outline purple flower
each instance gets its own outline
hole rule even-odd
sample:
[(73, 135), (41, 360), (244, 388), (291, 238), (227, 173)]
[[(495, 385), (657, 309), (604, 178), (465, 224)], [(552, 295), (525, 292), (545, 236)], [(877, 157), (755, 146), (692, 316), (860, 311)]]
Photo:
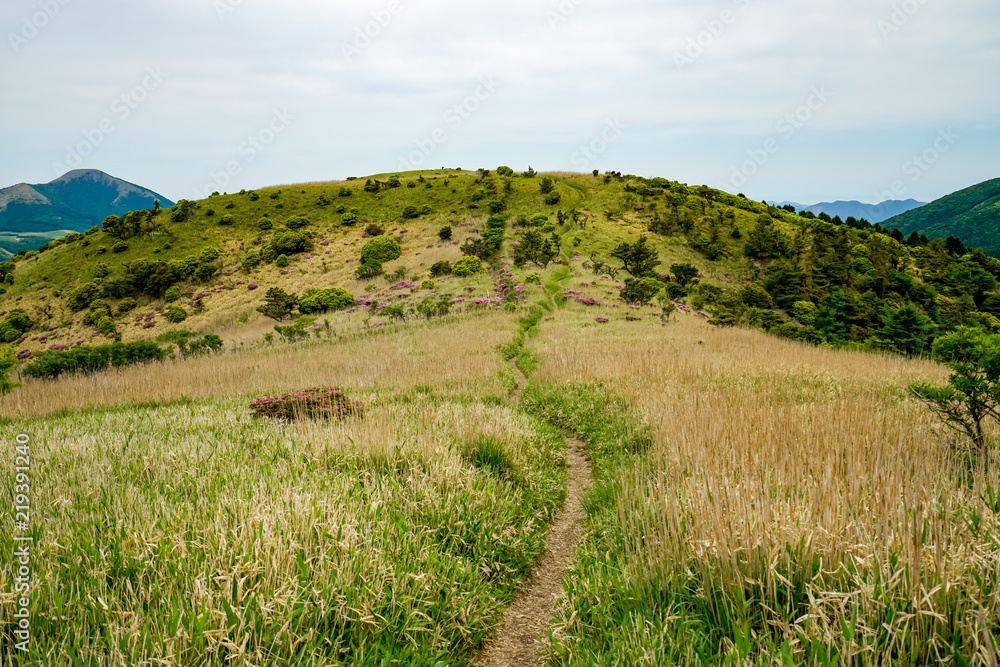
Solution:
[(254, 290), (258, 288), (258, 285), (255, 283), (249, 283), (246, 287), (250, 290)]
[(607, 318), (601, 317), (595, 317), (594, 320), (599, 323), (607, 323), (609, 320)]

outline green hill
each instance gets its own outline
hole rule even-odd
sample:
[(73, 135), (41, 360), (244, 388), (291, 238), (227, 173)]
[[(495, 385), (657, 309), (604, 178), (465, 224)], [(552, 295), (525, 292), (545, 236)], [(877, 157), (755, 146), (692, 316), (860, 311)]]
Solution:
[(982, 247), (993, 255), (1000, 255), (1000, 178), (984, 182), (949, 195), (928, 204), (889, 219), (882, 225), (888, 229), (898, 228), (906, 234), (916, 231), (931, 237), (956, 237), (969, 247)]
[[(639, 306), (652, 302), (701, 311), (719, 326), (749, 326), (799, 340), (920, 352), (936, 334), (966, 323), (1000, 329), (1000, 297), (996, 292), (1000, 263), (984, 253), (960, 254), (940, 240), (909, 246), (854, 218), (840, 225), (704, 187), (619, 174), (516, 174), (504, 166), (495, 171), (427, 171), (350, 181), (283, 186), (181, 202), (169, 209), (140, 210), (106, 221), (104, 229), (72, 234), (0, 266), (6, 279), (0, 311), (24, 310), (34, 327), (0, 325), (0, 337), (25, 354), (116, 338), (126, 341), (150, 339), (180, 327), (232, 337), (247, 325), (270, 329), (259, 310), (270, 287), (304, 300), (298, 312), (314, 319), (329, 311), (326, 288), (339, 287), (357, 299), (358, 306), (333, 317), (342, 326), (379, 326), (392, 318), (468, 310), (479, 295), (495, 298), (540, 281), (555, 292), (557, 274), (594, 275), (590, 285), (565, 296), (585, 302)], [(400, 249), (361, 271), (364, 246), (376, 234), (394, 238)], [(493, 270), (457, 277), (449, 273), (464, 255), (477, 255)]]

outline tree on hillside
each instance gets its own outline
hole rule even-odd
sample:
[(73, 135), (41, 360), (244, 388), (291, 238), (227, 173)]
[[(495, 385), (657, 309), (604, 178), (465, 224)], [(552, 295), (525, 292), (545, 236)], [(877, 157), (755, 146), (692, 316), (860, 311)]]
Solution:
[(879, 333), (879, 337), (894, 347), (900, 352), (909, 356), (922, 353), (929, 339), (936, 327), (930, 319), (911, 304), (905, 304), (890, 314), (884, 327)]
[(675, 281), (683, 287), (686, 287), (694, 282), (699, 273), (698, 269), (689, 263), (679, 263), (670, 265), (670, 271), (673, 276)]
[(654, 248), (647, 245), (647, 238), (644, 236), (634, 243), (622, 242), (610, 253), (611, 257), (618, 259), (624, 264), (623, 269), (636, 278), (642, 277), (651, 272), (657, 266), (661, 264), (658, 253)]
[(515, 266), (522, 267), (529, 261), (540, 267), (544, 268), (558, 256), (559, 250), (558, 237), (554, 235), (550, 238), (546, 238), (538, 229), (531, 229), (524, 234), (520, 241), (520, 245), (515, 246), (514, 259)]
[(758, 218), (756, 225), (752, 231), (746, 236), (745, 251), (748, 256), (760, 259), (767, 259), (778, 258), (785, 253), (787, 245), (787, 239), (773, 224), (772, 219), (767, 214), (761, 214)]
[(17, 363), (17, 359), (13, 348), (5, 346), (0, 349), (0, 395), (8, 394), (20, 384), (9, 378), (9, 373)]
[(271, 288), (266, 292), (264, 303), (256, 309), (257, 311), (272, 319), (280, 321), (285, 317), (290, 315), (298, 303), (298, 298), (293, 294), (288, 293), (280, 288)]

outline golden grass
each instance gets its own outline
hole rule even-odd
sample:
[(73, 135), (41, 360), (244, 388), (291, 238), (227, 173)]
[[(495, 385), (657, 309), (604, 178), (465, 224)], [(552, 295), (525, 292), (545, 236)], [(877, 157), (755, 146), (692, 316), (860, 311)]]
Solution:
[(463, 317), (452, 317), (376, 330), (339, 339), (313, 341), (292, 346), (278, 344), (244, 353), (240, 352), (112, 370), (89, 376), (73, 376), (50, 381), (31, 381), (0, 401), (0, 417), (42, 417), (62, 410), (152, 402), (164, 403), (188, 397), (193, 399), (227, 395), (260, 395), (316, 386), (339, 386), (351, 391), (384, 390), (406, 393), (420, 385), (433, 385), (435, 392), (454, 394), (504, 395), (505, 391), (500, 380), (502, 364), (495, 347), (509, 341), (515, 326), (512, 316), (501, 312)]
[[(960, 630), (964, 648), (986, 661), (993, 649), (982, 643), (984, 618), (995, 624), (1000, 600), (989, 584), (978, 585), (977, 576), (993, 581), (1000, 570), (1000, 515), (983, 502), (986, 487), (1000, 488), (998, 468), (968, 470), (924, 408), (906, 396), (905, 387), (914, 381), (945, 382), (946, 370), (929, 361), (807, 347), (747, 330), (715, 329), (690, 315), (666, 327), (620, 321), (602, 326), (565, 320), (547, 325), (545, 339), (530, 343), (542, 360), (535, 381), (552, 384), (598, 382), (627, 400), (633, 412), (650, 425), (656, 442), (650, 460), (625, 482), (617, 507), (630, 550), (629, 569), (639, 581), (664, 581), (696, 572), (701, 586), (746, 594), (759, 618), (798, 647), (798, 633), (835, 645), (844, 657), (863, 655), (872, 660), (879, 634), (883, 656), (900, 649), (908, 630), (930, 651), (942, 649), (951, 640), (930, 626), (954, 623)], [(799, 609), (789, 602), (788, 588), (801, 577), (809, 603)], [(859, 611), (857, 636), (847, 640), (840, 621), (849, 621), (855, 605)]]

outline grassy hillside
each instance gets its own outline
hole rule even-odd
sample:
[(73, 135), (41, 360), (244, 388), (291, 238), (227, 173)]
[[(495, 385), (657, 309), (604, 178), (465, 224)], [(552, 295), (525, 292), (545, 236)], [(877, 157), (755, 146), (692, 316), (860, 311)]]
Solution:
[[(660, 282), (661, 299), (708, 312), (716, 323), (747, 325), (802, 340), (919, 352), (939, 333), (964, 323), (999, 328), (1000, 301), (995, 292), (1000, 263), (982, 253), (966, 254), (937, 240), (900, 242), (852, 218), (840, 226), (700, 186), (611, 174), (502, 175), (483, 172), (418, 172), (336, 183), (301, 184), (216, 196), (164, 210), (138, 211), (107, 230), (71, 235), (39, 252), (15, 257), (0, 310), (23, 309), (35, 328), (7, 339), (25, 356), (56, 346), (74, 346), (98, 341), (152, 339), (174, 329), (221, 333), (234, 344), (260, 342), (261, 329), (270, 327), (257, 311), (268, 289), (276, 287), (300, 297), (312, 290), (336, 286), (348, 291), (369, 307), (323, 317), (336, 328), (385, 324), (379, 306), (404, 306), (404, 316), (415, 314), (417, 304), (432, 297), (458, 311), (470, 307), (464, 297), (496, 296), (499, 277), (486, 272), (460, 279), (450, 275), (424, 286), (436, 262), (457, 262), (467, 241), (489, 236), (491, 218), (500, 226), (494, 268), (517, 264), (508, 280), (521, 284), (545, 262), (515, 262), (520, 240), (555, 238), (555, 258), (611, 282), (574, 296), (618, 302), (628, 274), (611, 255), (619, 245), (647, 237), (660, 262), (644, 273)], [(384, 263), (381, 278), (354, 278), (372, 224), (401, 244), (401, 257)], [(286, 242), (290, 234), (302, 242), (288, 253), (288, 266), (269, 249)], [(689, 263), (701, 275), (677, 276), (672, 267)], [(438, 237), (443, 226), (453, 229), (450, 241)], [(542, 179), (551, 179), (553, 192), (542, 193)], [(899, 324), (916, 317), (920, 326)]]
[(907, 234), (917, 231), (928, 236), (945, 238), (953, 235), (969, 247), (981, 247), (994, 255), (1000, 255), (1000, 179), (993, 179), (952, 194), (921, 207), (892, 218), (883, 223), (887, 229), (897, 228)]

